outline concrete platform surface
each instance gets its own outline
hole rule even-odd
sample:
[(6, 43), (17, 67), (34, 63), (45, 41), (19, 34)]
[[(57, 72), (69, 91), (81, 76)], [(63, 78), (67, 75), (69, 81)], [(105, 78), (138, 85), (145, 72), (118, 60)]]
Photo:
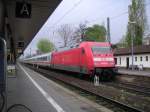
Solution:
[[(112, 111), (91, 101), (85, 98), (78, 95), (67, 89), (44, 77), (30, 69), (19, 64), (16, 67), (17, 70), (15, 71), (17, 72), (16, 77), (8, 77), (8, 107), (13, 104), (23, 104), (30, 108), (32, 111), (33, 112), (110, 112)], [(16, 112), (15, 108), (14, 111), (10, 111), (12, 112)], [(21, 112), (25, 112), (24, 111), (21, 111)], [(26, 112), (28, 112), (29, 111), (25, 111)]]
[(118, 69), (118, 72), (123, 74), (134, 75), (145, 76), (150, 77), (150, 70), (143, 71), (145, 70), (142, 71), (136, 70), (123, 69), (119, 68), (121, 69)]

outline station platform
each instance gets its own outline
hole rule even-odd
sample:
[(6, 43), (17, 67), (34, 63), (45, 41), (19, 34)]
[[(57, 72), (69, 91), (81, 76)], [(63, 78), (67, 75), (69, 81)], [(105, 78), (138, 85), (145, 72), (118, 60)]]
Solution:
[(118, 71), (120, 74), (133, 75), (141, 76), (150, 77), (150, 70), (144, 70), (140, 71), (138, 70), (134, 70), (126, 69), (118, 68)]
[[(7, 107), (8, 107), (14, 104), (21, 104), (25, 105), (33, 111), (31, 112), (112, 112), (112, 111), (85, 98), (57, 84), (53, 81), (42, 76), (38, 73), (20, 64), (17, 64), (16, 67), (16, 74), (12, 77), (8, 77), (8, 81), (7, 79), (8, 84), (7, 87), (8, 87), (7, 100)], [(11, 111), (12, 112), (16, 112), (15, 108)], [(25, 112), (24, 111), (21, 111), (21, 112)], [(29, 111), (25, 111), (26, 112), (28, 112)]]

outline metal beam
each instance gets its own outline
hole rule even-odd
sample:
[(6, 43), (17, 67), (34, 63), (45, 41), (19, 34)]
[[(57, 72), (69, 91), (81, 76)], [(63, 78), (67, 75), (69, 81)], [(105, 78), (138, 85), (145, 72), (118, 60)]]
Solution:
[[(29, 18), (24, 18), (18, 17), (14, 14), (17, 14), (15, 13), (17, 9), (15, 9), (16, 4), (16, 0), (11, 0), (5, 0), (6, 8), (8, 17), (7, 18), (9, 26), (9, 29), (11, 29), (11, 36), (13, 39), (13, 43), (16, 54), (16, 56), (20, 56), (18, 54), (18, 46), (17, 46), (19, 41), (23, 41), (24, 43), (24, 47), (22, 49), (24, 50), (28, 45), (37, 33), (48, 18), (53, 12), (59, 4), (62, 1), (60, 0), (43, 0), (45, 1), (39, 0), (33, 0), (27, 1), (31, 6), (32, 8), (31, 13), (31, 17)], [(17, 0), (18, 1), (23, 1), (21, 0)], [(10, 38), (9, 39), (10, 41)]]
[(4, 22), (5, 24), (4, 19), (5, 19), (4, 14), (4, 1), (2, 0), (0, 0), (0, 35), (4, 35)]

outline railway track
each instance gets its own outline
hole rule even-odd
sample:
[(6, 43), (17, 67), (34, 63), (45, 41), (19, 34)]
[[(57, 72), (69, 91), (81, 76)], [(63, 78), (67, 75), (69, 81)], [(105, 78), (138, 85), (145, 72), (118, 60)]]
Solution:
[(134, 84), (121, 82), (109, 82), (105, 83), (101, 83), (108, 86), (112, 86), (116, 88), (119, 88), (124, 90), (129, 91), (133, 93), (135, 93), (141, 95), (150, 97), (150, 88), (142, 86), (138, 86)]
[(69, 77), (64, 75), (61, 75), (53, 71), (50, 72), (50, 71), (42, 69), (38, 68), (40, 69), (36, 69), (30, 66), (30, 68), (31, 68), (38, 72), (42, 73), (45, 77), (55, 79), (53, 80), (57, 80), (64, 83), (77, 89), (79, 89), (86, 93), (93, 95), (94, 95), (102, 100), (102, 99), (109, 103), (110, 105), (114, 105), (114, 107), (118, 107), (122, 109), (123, 110), (125, 111), (123, 112), (143, 112), (145, 111), (141, 109), (130, 105), (128, 103), (124, 103), (116, 100), (110, 97), (108, 97), (105, 95), (106, 94), (99, 91), (103, 91), (99, 88), (101, 87), (96, 87), (90, 82), (78, 79), (78, 78)]

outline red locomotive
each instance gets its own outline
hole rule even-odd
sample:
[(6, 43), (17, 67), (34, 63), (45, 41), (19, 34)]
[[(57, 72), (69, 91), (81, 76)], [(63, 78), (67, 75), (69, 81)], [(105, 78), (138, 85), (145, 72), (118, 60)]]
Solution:
[(37, 66), (48, 66), (54, 69), (66, 70), (67, 71), (77, 72), (87, 76), (87, 75), (90, 76), (90, 77), (95, 75), (108, 77), (112, 77), (112, 73), (115, 67), (113, 52), (111, 48), (111, 44), (107, 42), (83, 42), (76, 48), (72, 48), (68, 50), (52, 52), (53, 53), (49, 53), (46, 55), (36, 56), (31, 58), (25, 59), (25, 62), (28, 63), (33, 64)]

